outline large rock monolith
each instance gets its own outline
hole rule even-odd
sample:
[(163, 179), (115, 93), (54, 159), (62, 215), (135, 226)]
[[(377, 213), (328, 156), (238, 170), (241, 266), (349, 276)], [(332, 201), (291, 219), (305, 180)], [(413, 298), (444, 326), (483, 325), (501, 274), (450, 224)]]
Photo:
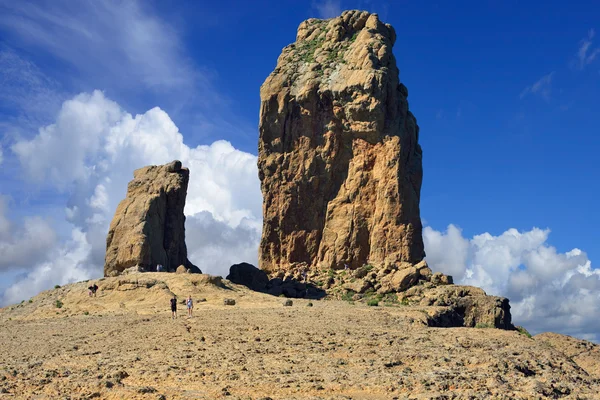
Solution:
[(258, 166), (263, 196), (263, 231), (259, 254), (260, 268), (271, 274), (292, 269), (300, 263), (311, 269), (342, 269), (347, 265), (352, 269), (368, 264), (390, 266), (400, 262), (417, 263), (423, 259), (424, 253), (419, 205), (422, 176), (422, 158), (417, 121), (408, 108), (408, 90), (399, 80), (399, 73), (392, 50), (396, 37), (394, 29), (381, 21), (377, 15), (362, 11), (346, 11), (339, 17), (326, 20), (310, 19), (300, 24), (295, 43), (284, 48), (273, 71), (261, 87), (260, 133)]
[(155, 271), (157, 264), (161, 264), (166, 271), (175, 271), (181, 264), (193, 272), (201, 271), (187, 259), (187, 250), (185, 242), (185, 221), (184, 210), (190, 171), (182, 166), (180, 161), (174, 161), (168, 164), (160, 166), (148, 166), (134, 171), (134, 178), (128, 185), (126, 197), (118, 206), (108, 232), (104, 271), (104, 276), (113, 276), (121, 274), (123, 270), (135, 266), (150, 271)]

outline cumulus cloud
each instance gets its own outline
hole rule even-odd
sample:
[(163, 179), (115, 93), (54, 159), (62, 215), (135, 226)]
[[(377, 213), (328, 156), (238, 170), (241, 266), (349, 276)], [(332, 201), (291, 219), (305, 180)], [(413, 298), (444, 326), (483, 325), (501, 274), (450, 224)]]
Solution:
[(29, 217), (25, 218), (22, 224), (16, 224), (7, 218), (9, 201), (8, 197), (0, 195), (0, 271), (16, 267), (27, 267), (39, 260), (44, 258), (48, 251), (55, 246), (57, 237), (54, 231), (48, 222), (40, 217)]
[[(124, 198), (128, 181), (132, 179), (134, 170), (143, 166), (162, 164), (178, 159), (191, 170), (185, 211), (189, 259), (207, 273), (225, 274), (231, 263), (244, 261), (256, 262), (256, 251), (260, 234), (262, 206), (255, 155), (236, 150), (229, 142), (221, 141), (191, 148), (184, 143), (182, 135), (167, 113), (157, 107), (138, 115), (131, 115), (99, 91), (81, 94), (63, 104), (54, 124), (43, 127), (35, 137), (18, 141), (12, 147), (28, 179), (40, 186), (62, 191), (68, 195), (65, 211), (66, 220), (72, 225), (72, 237), (47, 261), (36, 265), (27, 280), (38, 274), (52, 276), (47, 279), (38, 278), (35, 285), (23, 285), (23, 290), (15, 291), (25, 298), (42, 287), (102, 275), (105, 247), (105, 237), (110, 221), (119, 201)], [(61, 260), (60, 273), (53, 273), (54, 260)], [(8, 291), (4, 297), (3, 302), (15, 300)], [(67, 271), (69, 264), (74, 269)]]
[(508, 297), (511, 302), (514, 323), (524, 325), (533, 332), (553, 331), (600, 340), (600, 309), (596, 306), (600, 301), (600, 270), (592, 269), (591, 262), (585, 253), (577, 248), (563, 254), (547, 243), (550, 231), (536, 228), (523, 233), (511, 228), (497, 237), (485, 232), (470, 239), (463, 237), (461, 230), (450, 224), (445, 232), (439, 232), (430, 227), (424, 228), (424, 240), (428, 262), (433, 270), (453, 275), (456, 283), (482, 287), (490, 294)]
[(29, 272), (22, 278), (8, 288), (3, 294), (1, 300), (2, 304), (13, 304), (37, 294), (42, 291), (50, 288), (57, 284), (63, 284), (85, 280), (98, 275), (95, 266), (89, 264), (89, 257), (91, 250), (91, 246), (86, 237), (86, 234), (79, 229), (73, 229), (71, 238), (64, 243), (59, 247), (49, 252), (46, 260), (37, 264), (34, 269)]
[(550, 99), (552, 88), (552, 83), (554, 72), (551, 72), (541, 78), (533, 84), (525, 88), (520, 94), (520, 98), (522, 99), (529, 94), (536, 94), (540, 96), (546, 100)]
[(258, 247), (260, 239), (260, 229), (255, 220), (243, 219), (236, 227), (232, 228), (224, 222), (216, 220), (210, 212), (203, 211), (186, 220), (186, 240), (190, 259), (202, 266), (203, 272), (209, 270), (211, 274), (220, 275), (224, 277), (229, 273), (229, 267), (234, 264), (242, 262), (248, 262), (254, 265), (258, 264)]
[(593, 40), (595, 36), (595, 29), (590, 29), (586, 38), (582, 39), (579, 46), (576, 57), (576, 65), (579, 69), (583, 69), (587, 65), (593, 62), (600, 53), (600, 47), (592, 48)]
[(341, 0), (325, 0), (321, 1), (315, 1), (312, 3), (313, 7), (317, 12), (319, 18), (326, 19), (335, 17), (341, 15), (342, 9), (341, 4)]

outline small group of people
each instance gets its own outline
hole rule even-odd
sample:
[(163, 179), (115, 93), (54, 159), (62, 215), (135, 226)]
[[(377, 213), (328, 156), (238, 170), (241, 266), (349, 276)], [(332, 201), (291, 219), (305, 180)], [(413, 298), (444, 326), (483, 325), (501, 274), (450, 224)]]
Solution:
[(164, 268), (162, 264), (157, 264), (156, 271), (157, 272), (163, 272), (164, 270)]
[(89, 293), (90, 298), (91, 296), (96, 297), (96, 293), (98, 289), (98, 286), (94, 283), (92, 286), (88, 287)]
[[(177, 317), (177, 298), (175, 294), (174, 294), (170, 301), (172, 314), (172, 319), (176, 319)], [(186, 300), (186, 304), (188, 312), (188, 318), (192, 318), (193, 306), (193, 302), (191, 294)]]

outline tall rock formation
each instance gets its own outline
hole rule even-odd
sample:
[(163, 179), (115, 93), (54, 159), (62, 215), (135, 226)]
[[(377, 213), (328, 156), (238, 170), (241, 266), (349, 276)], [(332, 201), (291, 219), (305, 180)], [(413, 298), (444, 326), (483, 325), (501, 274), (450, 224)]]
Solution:
[(408, 109), (407, 88), (398, 80), (399, 73), (392, 50), (396, 37), (394, 28), (380, 21), (377, 15), (359, 11), (346, 11), (339, 17), (327, 20), (310, 19), (300, 24), (295, 43), (284, 48), (273, 71), (261, 87), (260, 133), (258, 166), (263, 196), (263, 230), (259, 256), (260, 268), (272, 274), (302, 265), (312, 269), (358, 268), (364, 264), (392, 267), (401, 262), (418, 263), (424, 256), (419, 205), (422, 176), (422, 151), (418, 143), (419, 131), (415, 117)]
[(126, 197), (118, 206), (108, 233), (104, 272), (105, 277), (117, 275), (127, 268), (137, 265), (145, 269), (154, 271), (158, 263), (162, 264), (167, 271), (175, 271), (181, 264), (195, 272), (201, 272), (187, 258), (187, 250), (185, 242), (185, 222), (184, 209), (189, 177), (189, 170), (182, 167), (180, 160), (161, 166), (148, 166), (134, 171), (134, 179), (129, 183)]

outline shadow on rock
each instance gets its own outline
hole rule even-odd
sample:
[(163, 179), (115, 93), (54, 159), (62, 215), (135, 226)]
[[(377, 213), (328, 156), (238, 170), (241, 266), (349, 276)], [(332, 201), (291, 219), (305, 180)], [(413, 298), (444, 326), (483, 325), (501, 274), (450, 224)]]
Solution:
[(293, 298), (320, 299), (326, 297), (326, 292), (322, 289), (309, 282), (302, 282), (292, 278), (283, 279), (275, 278), (270, 280), (265, 272), (248, 263), (241, 263), (230, 266), (230, 272), (226, 279), (234, 283), (243, 285), (252, 290), (269, 294), (276, 296), (283, 296)]

